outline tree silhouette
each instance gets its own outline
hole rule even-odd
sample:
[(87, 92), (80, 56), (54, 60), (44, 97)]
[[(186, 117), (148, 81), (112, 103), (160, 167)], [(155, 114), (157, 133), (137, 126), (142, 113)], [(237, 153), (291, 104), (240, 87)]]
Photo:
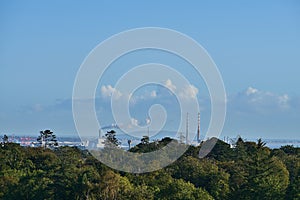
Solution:
[(40, 135), (38, 136), (37, 140), (41, 146), (45, 148), (52, 147), (56, 147), (58, 146), (58, 142), (57, 141), (56, 136), (53, 132), (49, 130), (44, 130), (46, 131), (40, 131)]
[(150, 138), (149, 140), (149, 136), (143, 136), (142, 140), (141, 138), (141, 143), (144, 144), (149, 144)]
[(105, 147), (116, 147), (120, 145), (120, 143), (116, 137), (116, 132), (113, 130), (109, 131), (108, 130), (106, 134), (105, 135), (106, 138), (105, 143)]
[(261, 148), (265, 147), (266, 143), (267, 142), (265, 142), (261, 140), (263, 139), (259, 138), (257, 144), (257, 148)]
[(3, 143), (7, 143), (8, 141), (8, 137), (5, 133), (2, 139), (3, 141)]

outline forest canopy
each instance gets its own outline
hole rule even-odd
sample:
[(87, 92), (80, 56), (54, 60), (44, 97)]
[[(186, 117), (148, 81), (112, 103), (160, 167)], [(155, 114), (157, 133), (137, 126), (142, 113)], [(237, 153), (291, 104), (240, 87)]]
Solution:
[[(109, 168), (96, 159), (86, 150), (81, 150), (75, 147), (39, 148), (23, 147), (18, 144), (6, 142), (0, 145), (0, 199), (134, 199), (138, 200), (145, 199), (231, 199), (300, 199), (300, 149), (292, 146), (284, 146), (279, 149), (269, 149), (261, 139), (256, 142), (246, 142), (240, 137), (233, 147), (219, 139), (212, 151), (205, 158), (199, 159), (198, 154), (200, 146), (190, 146), (186, 152), (177, 161), (165, 168), (150, 173), (134, 174), (117, 171)], [(132, 152), (139, 153), (151, 151), (166, 144), (171, 138), (165, 138), (155, 143), (143, 141), (129, 150)]]

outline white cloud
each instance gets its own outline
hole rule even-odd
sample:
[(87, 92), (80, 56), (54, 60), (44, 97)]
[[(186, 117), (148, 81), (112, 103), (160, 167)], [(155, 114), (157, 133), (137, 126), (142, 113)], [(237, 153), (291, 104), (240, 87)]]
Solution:
[[(137, 95), (131, 95), (130, 100), (130, 105), (134, 105), (140, 102), (145, 101), (153, 101), (154, 97), (157, 101), (162, 100), (163, 102), (172, 101), (173, 101), (173, 95), (170, 91), (175, 92), (173, 93), (179, 95), (182, 99), (187, 101), (193, 99), (197, 99), (197, 96), (199, 92), (198, 88), (191, 84), (183, 86), (177, 87), (169, 78), (167, 81), (163, 82), (163, 87), (159, 87), (156, 89), (149, 90), (145, 90), (144, 92)], [(122, 94), (123, 96), (126, 94)]]
[(247, 96), (258, 93), (258, 89), (256, 89), (250, 86), (250, 88), (249, 86), (247, 90), (246, 91), (246, 95), (249, 95)]
[(167, 79), (164, 83), (164, 86), (174, 93), (176, 89), (176, 87), (169, 78), (168, 81)]
[(286, 94), (285, 94), (281, 96), (278, 96), (278, 103), (280, 107), (284, 109), (287, 109), (291, 106), (289, 105), (290, 97)]
[(112, 97), (113, 93), (116, 99), (125, 98), (124, 100), (129, 100), (130, 104), (130, 105), (134, 105), (141, 101), (145, 101), (149, 100), (152, 101), (155, 97), (158, 100), (168, 101), (173, 95), (171, 92), (178, 95), (184, 99), (187, 100), (192, 99), (196, 99), (199, 91), (193, 84), (178, 87), (170, 80), (172, 79), (168, 79), (162, 83), (165, 88), (161, 88), (159, 87), (156, 89), (149, 90), (145, 90), (141, 93), (135, 94), (136, 95), (130, 94), (122, 93), (115, 88), (110, 85), (103, 85), (101, 88), (101, 93), (102, 97)]
[(108, 86), (103, 85), (101, 88), (101, 93), (102, 97), (112, 97), (113, 93), (116, 99), (119, 99), (122, 95), (122, 93), (116, 89), (111, 86), (112, 85), (106, 85)]
[(236, 111), (241, 112), (254, 112), (266, 114), (271, 113), (284, 111), (290, 108), (290, 98), (287, 94), (281, 95), (273, 93), (272, 92), (259, 90), (255, 88), (251, 87), (249, 87), (243, 92), (239, 93), (236, 95), (231, 95), (229, 96), (229, 100), (228, 102), (230, 107)]
[(181, 97), (188, 100), (189, 99), (193, 99), (197, 98), (197, 95), (199, 91), (195, 86), (191, 84), (183, 86), (184, 87), (179, 87), (179, 88), (175, 86), (169, 78), (168, 80), (164, 82), (164, 86), (170, 90), (171, 91), (175, 93), (175, 89), (177, 93), (180, 97)]
[(131, 125), (138, 126), (139, 122), (137, 119), (133, 118), (131, 118)]
[(285, 104), (286, 103), (287, 103), (290, 98), (289, 97), (287, 94), (282, 95), (284, 96), (279, 96), (278, 99), (279, 99), (279, 103)]
[(198, 92), (198, 88), (197, 88), (193, 85), (187, 85), (182, 89), (184, 90), (180, 91), (179, 95), (184, 98), (189, 99), (196, 99), (197, 97)]

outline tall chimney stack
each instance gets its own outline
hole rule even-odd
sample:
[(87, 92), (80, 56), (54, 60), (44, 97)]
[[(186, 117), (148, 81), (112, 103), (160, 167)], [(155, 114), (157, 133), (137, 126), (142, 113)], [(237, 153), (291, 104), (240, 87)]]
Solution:
[(197, 142), (200, 143), (200, 111), (198, 114), (198, 122), (197, 135)]
[(189, 121), (189, 116), (187, 112), (186, 121), (186, 143), (187, 145), (189, 141), (188, 138), (189, 134), (188, 133), (188, 128), (189, 124), (188, 119)]

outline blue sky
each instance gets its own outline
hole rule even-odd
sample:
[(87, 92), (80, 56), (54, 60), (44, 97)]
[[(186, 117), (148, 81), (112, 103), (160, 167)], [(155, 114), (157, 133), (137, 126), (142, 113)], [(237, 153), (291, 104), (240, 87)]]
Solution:
[[(228, 96), (227, 119), (222, 136), (228, 136), (233, 137), (239, 134), (247, 138), (292, 138), (299, 139), (300, 123), (300, 94), (299, 89), (300, 81), (299, 77), (300, 71), (300, 3), (296, 1), (191, 1), (179, 3), (172, 1), (133, 1), (127, 2), (115, 1), (1, 1), (0, 6), (0, 128), (0, 133), (31, 134), (37, 133), (41, 129), (49, 128), (60, 134), (69, 134), (76, 133), (72, 117), (71, 102), (73, 85), (77, 71), (86, 56), (99, 43), (112, 35), (128, 29), (151, 26), (169, 28), (179, 31), (193, 38), (207, 50), (217, 65), (222, 75)], [(198, 98), (203, 102), (202, 107), (210, 108), (207, 92), (202, 82), (194, 80), (192, 84), (198, 88)], [(140, 62), (149, 61), (155, 57), (157, 62), (160, 58), (163, 62), (178, 63), (175, 58), (154, 56), (149, 59), (146, 54), (136, 59)], [(96, 104), (100, 107), (107, 108), (101, 90), (101, 86), (113, 85), (113, 80), (106, 79), (99, 87), (99, 100)], [(204, 116), (204, 132), (210, 116), (208, 111)], [(120, 76), (118, 66), (109, 73)], [(169, 97), (163, 96), (161, 100), (167, 101)], [(109, 109), (104, 111), (108, 115)], [(108, 116), (107, 123), (111, 122)], [(126, 64), (130, 63), (127, 58)]]

